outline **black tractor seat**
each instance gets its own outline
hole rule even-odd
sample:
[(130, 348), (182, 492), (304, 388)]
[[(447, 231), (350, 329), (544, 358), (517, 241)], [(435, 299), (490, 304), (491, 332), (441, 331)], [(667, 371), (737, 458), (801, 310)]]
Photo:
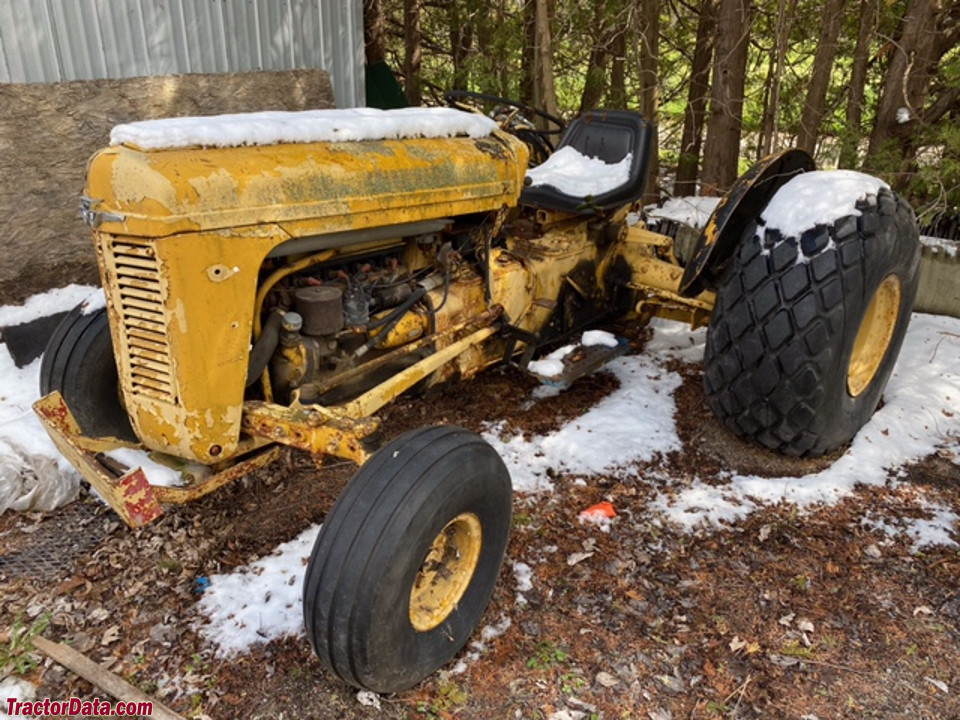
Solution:
[(654, 137), (654, 127), (638, 112), (595, 110), (582, 114), (568, 126), (555, 151), (540, 167), (548, 168), (557, 151), (569, 146), (588, 158), (597, 158), (608, 164), (617, 164), (631, 154), (628, 179), (616, 187), (596, 195), (570, 195), (551, 185), (526, 185), (521, 194), (520, 203), (527, 206), (581, 215), (595, 214), (639, 199), (644, 193)]

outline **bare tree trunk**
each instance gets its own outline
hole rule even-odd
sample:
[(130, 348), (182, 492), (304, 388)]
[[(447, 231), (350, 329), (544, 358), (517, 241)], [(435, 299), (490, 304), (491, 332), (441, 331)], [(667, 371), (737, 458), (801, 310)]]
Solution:
[(894, 174), (893, 187), (901, 192), (909, 186), (917, 171), (917, 152), (925, 127), (941, 119), (947, 112), (960, 111), (957, 88), (938, 81), (937, 98), (928, 106), (931, 90), (931, 84), (943, 55), (954, 48), (960, 40), (960, 4), (950, 3), (945, 9), (942, 0), (912, 0), (902, 23), (903, 30), (889, 67), (866, 162), (880, 170)]
[(706, 106), (710, 89), (709, 82), (714, 43), (714, 32), (716, 25), (716, 0), (703, 0), (698, 23), (696, 44), (692, 61), (691, 76), (674, 187), (674, 196), (696, 195), (696, 182), (698, 174)]
[(779, 145), (778, 140), (780, 132), (780, 98), (783, 74), (786, 61), (786, 55), (798, 0), (779, 0), (775, 38), (775, 52), (771, 57), (768, 69), (768, 78), (765, 91), (763, 118), (758, 146), (758, 159), (769, 154)]
[(650, 161), (650, 173), (644, 200), (646, 204), (659, 202), (659, 145), (657, 133), (659, 110), (659, 17), (660, 5), (659, 0), (645, 0), (642, 4), (640, 42), (641, 108), (641, 112), (652, 125), (654, 137)]
[[(466, 89), (468, 85), (469, 73), (466, 61), (472, 49), (473, 43), (473, 23), (470, 3), (464, 4), (456, 0), (452, 0), (448, 6), (448, 16), (449, 32), (453, 70), (453, 87), (457, 89)], [(464, 16), (462, 10), (466, 10), (468, 15)]]
[(607, 6), (605, 0), (597, 0), (594, 9), (594, 27), (595, 37), (589, 58), (584, 80), (584, 85), (579, 109), (580, 113), (596, 108), (603, 96), (606, 86), (606, 68), (609, 51), (610, 36), (609, 29), (609, 21), (607, 17)]
[[(495, 61), (493, 65), (497, 66), (497, 76), (499, 79), (501, 97), (519, 96), (518, 92), (510, 90), (511, 80), (510, 66), (504, 62)], [(511, 0), (499, 0), (497, 7), (497, 26), (501, 27), (507, 22), (507, 4)], [(501, 57), (506, 55), (502, 41), (497, 44), (503, 54)]]
[(824, 13), (822, 25), (805, 103), (803, 108), (796, 146), (812, 154), (815, 149), (821, 123), (825, 113), (826, 96), (837, 48), (837, 43), (843, 12), (845, 8), (845, 0), (828, 0), (823, 9)]
[(718, 8), (717, 39), (711, 97), (711, 106), (704, 149), (704, 157), (701, 188), (702, 195), (721, 194), (731, 187), (737, 176), (742, 120), (743, 101), (751, 15), (750, 0), (720, 0)]
[(521, 78), (519, 100), (527, 104), (534, 104), (536, 93), (535, 87), (537, 82), (535, 73), (537, 40), (536, 11), (537, 0), (525, 0), (522, 11), (523, 15), (524, 43), (522, 58)]
[(421, 75), (421, 33), (419, 0), (404, 0), (403, 6), (404, 42), (405, 46), (404, 59), (404, 80), (407, 99), (411, 106), (419, 106), (422, 102)]
[(623, 109), (627, 108), (626, 83), (627, 28), (629, 24), (624, 18), (617, 21), (619, 26), (615, 31), (612, 40), (612, 53), (613, 57), (609, 90), (607, 102), (610, 108)]
[(840, 159), (840, 167), (858, 167), (858, 147), (861, 135), (861, 126), (863, 111), (867, 69), (870, 51), (870, 42), (876, 28), (879, 0), (861, 0), (860, 25), (852, 63), (846, 109), (846, 130), (841, 142)]
[(496, 29), (503, 26), (505, 19), (505, 0), (472, 0), (467, 4), (471, 9), (476, 45), (469, 50), (473, 56), (471, 67), (477, 67), (477, 72), (473, 75), (475, 83), (480, 85), (480, 89), (503, 96), (512, 95), (517, 98), (517, 92), (509, 92), (509, 64), (502, 59), (506, 56), (500, 36), (496, 33)]
[(878, 155), (894, 134), (894, 129), (906, 119), (917, 116), (929, 81), (929, 62), (927, 58), (936, 37), (937, 16), (942, 7), (941, 0), (911, 0), (901, 24), (902, 31), (898, 42), (892, 44), (892, 57), (884, 78), (883, 89), (868, 150), (868, 156)]
[(385, 60), (386, 35), (385, 22), (382, 4), (382, 0), (364, 0), (363, 12), (364, 18), (365, 59), (367, 66)]
[[(519, 96), (510, 90), (511, 84), (510, 69), (508, 63), (495, 60), (492, 65), (496, 68), (496, 74), (498, 79), (499, 93), (502, 97), (507, 97), (511, 95)], [(497, 7), (497, 27), (501, 27), (505, 24), (507, 15), (507, 9), (506, 7), (508, 0), (499, 0)], [(497, 43), (499, 50), (503, 52), (502, 41)]]
[(773, 121), (774, 111), (773, 98), (775, 87), (779, 81), (779, 77), (775, 53), (770, 53), (767, 64), (767, 72), (764, 84), (764, 91), (762, 103), (762, 121), (758, 137), (756, 157), (759, 159), (769, 154), (773, 136)]
[(551, 31), (550, 24), (550, 10), (548, 0), (535, 0), (535, 31), (536, 38), (534, 58), (534, 106), (544, 110), (548, 113), (554, 115), (558, 114), (556, 94), (554, 80)]

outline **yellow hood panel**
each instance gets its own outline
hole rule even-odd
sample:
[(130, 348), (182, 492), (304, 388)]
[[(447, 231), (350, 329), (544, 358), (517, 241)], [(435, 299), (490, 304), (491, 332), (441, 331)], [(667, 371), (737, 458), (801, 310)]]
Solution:
[(357, 229), (457, 215), (515, 205), (521, 191), (527, 163), (527, 148), (514, 137), (499, 132), (476, 140), (467, 137), (346, 142), (324, 142), (251, 147), (171, 149), (146, 151), (124, 145), (107, 148), (94, 155), (89, 164), (85, 191), (99, 231), (150, 238), (276, 222), (293, 236)]

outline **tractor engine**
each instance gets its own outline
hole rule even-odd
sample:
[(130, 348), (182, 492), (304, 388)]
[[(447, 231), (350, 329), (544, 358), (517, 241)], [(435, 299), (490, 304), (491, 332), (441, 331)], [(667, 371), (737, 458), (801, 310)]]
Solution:
[(274, 400), (288, 404), (295, 396), (302, 403), (335, 404), (423, 357), (416, 349), (384, 362), (371, 363), (395, 349), (408, 345), (485, 311), (484, 294), (476, 291), (482, 281), (473, 264), (463, 257), (474, 253), (467, 232), (450, 238), (440, 234), (423, 235), (397, 242), (380, 251), (344, 260), (332, 261), (287, 278), (269, 290), (263, 307), (263, 331), (252, 352), (246, 385), (254, 392), (267, 367)]

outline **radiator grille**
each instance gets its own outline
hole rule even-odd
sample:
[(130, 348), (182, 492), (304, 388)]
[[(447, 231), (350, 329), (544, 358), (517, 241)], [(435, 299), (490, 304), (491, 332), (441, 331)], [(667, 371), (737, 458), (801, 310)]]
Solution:
[(120, 331), (129, 356), (130, 378), (126, 391), (172, 403), (176, 403), (176, 390), (170, 350), (167, 338), (162, 291), (159, 279), (159, 269), (152, 241), (147, 239), (123, 238), (123, 240), (112, 239), (109, 249), (115, 270), (116, 286), (113, 293), (121, 318)]

